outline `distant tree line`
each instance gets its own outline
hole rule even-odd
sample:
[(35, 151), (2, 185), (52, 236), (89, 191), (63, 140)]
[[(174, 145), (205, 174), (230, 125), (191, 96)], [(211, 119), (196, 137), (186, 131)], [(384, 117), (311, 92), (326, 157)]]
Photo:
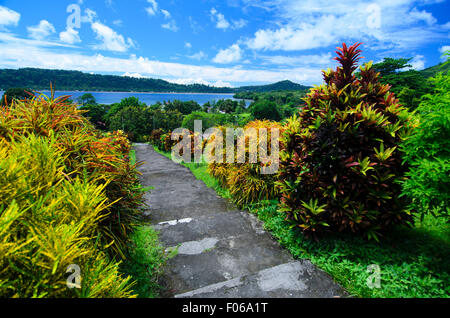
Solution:
[(198, 84), (184, 85), (171, 83), (160, 79), (142, 78), (136, 78), (121, 76), (90, 74), (77, 71), (50, 70), (31, 68), (25, 68), (21, 69), (4, 69), (0, 70), (0, 88), (4, 89), (12, 87), (27, 87), (38, 90), (48, 89), (50, 83), (52, 83), (55, 90), (65, 90), (70, 91), (74, 90), (85, 91), (128, 91), (151, 92), (191, 92), (214, 93), (231, 93), (235, 92), (232, 88), (226, 87), (221, 88)]
[(268, 85), (254, 86), (249, 86), (236, 88), (226, 87), (216, 87), (200, 84), (181, 85), (159, 79), (145, 78), (136, 78), (125, 76), (90, 74), (77, 71), (54, 70), (31, 68), (24, 68), (20, 69), (0, 69), (0, 89), (5, 89), (13, 87), (27, 87), (37, 90), (41, 90), (48, 89), (51, 82), (55, 90), (64, 91), (112, 91), (135, 92), (178, 92), (207, 93), (234, 93), (246, 91), (264, 92), (282, 90), (303, 90), (309, 87), (288, 81), (284, 81)]

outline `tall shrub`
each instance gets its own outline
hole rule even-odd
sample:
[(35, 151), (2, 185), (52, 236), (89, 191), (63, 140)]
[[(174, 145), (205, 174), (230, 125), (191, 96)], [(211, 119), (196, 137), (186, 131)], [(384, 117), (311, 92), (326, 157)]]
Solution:
[(299, 115), (289, 119), (283, 141), (284, 148), (281, 153), (279, 188), (281, 195), (281, 210), (293, 224), (309, 235), (327, 232), (342, 232), (363, 233), (376, 240), (383, 231), (395, 224), (410, 224), (412, 218), (404, 198), (400, 197), (401, 191), (400, 181), (404, 180), (407, 166), (402, 163), (402, 153), (398, 147), (404, 136), (409, 134), (408, 114), (389, 90), (390, 86), (379, 83), (379, 74), (372, 69), (372, 62), (360, 67), (360, 80), (354, 75), (360, 55), (359, 44), (348, 47), (344, 44), (338, 51), (336, 59), (340, 64), (335, 71), (329, 69), (323, 73), (325, 84), (310, 90), (305, 100), (305, 104)]
[(405, 158), (412, 168), (407, 174), (408, 178), (403, 184), (404, 194), (412, 200), (412, 207), (420, 211), (422, 216), (428, 213), (448, 219), (450, 212), (450, 74), (439, 73), (432, 81), (435, 87), (434, 92), (426, 95), (417, 110), (420, 121), (420, 125), (404, 143)]
[[(66, 103), (64, 98), (52, 99), (40, 97), (25, 101), (16, 101), (0, 110), (0, 297), (133, 297), (131, 280), (119, 273), (119, 263), (113, 260), (111, 256), (123, 255), (127, 239), (127, 232), (131, 229), (142, 194), (136, 186), (136, 170), (128, 163), (129, 143), (123, 134), (104, 135), (95, 130), (87, 120), (82, 117), (76, 106)], [(70, 289), (67, 283), (67, 269), (76, 270), (78, 266), (80, 276), (79, 288)]]
[(104, 134), (94, 128), (82, 115), (82, 111), (78, 110), (76, 105), (66, 103), (66, 98), (53, 99), (40, 96), (27, 101), (16, 101), (0, 110), (0, 140), (6, 143), (11, 143), (24, 136), (34, 135), (49, 139), (54, 138), (57, 149), (62, 151), (64, 160), (62, 171), (68, 179), (89, 178), (104, 186), (109, 205), (105, 212), (109, 217), (102, 220), (100, 229), (103, 233), (101, 237), (103, 245), (110, 246), (109, 250), (112, 255), (124, 256), (128, 236), (138, 215), (137, 209), (142, 202), (142, 194), (139, 189), (138, 173), (135, 166), (131, 166), (129, 162), (129, 153), (131, 146), (125, 135), (121, 132)]
[[(251, 131), (253, 128), (253, 133), (240, 137), (244, 139), (244, 163), (239, 163), (238, 156), (238, 141), (236, 135), (234, 138), (234, 145), (235, 163), (226, 163), (226, 155), (225, 151), (226, 147), (223, 148), (223, 159), (224, 163), (210, 163), (208, 167), (208, 172), (213, 176), (218, 179), (222, 186), (228, 188), (233, 199), (237, 205), (242, 206), (266, 199), (272, 199), (276, 197), (278, 193), (275, 187), (276, 178), (276, 174), (262, 174), (263, 167), (271, 164), (272, 162), (265, 163), (266, 159), (270, 158), (272, 149), (271, 148), (272, 133), (272, 129), (278, 129), (280, 135), (283, 129), (279, 123), (267, 120), (263, 121), (252, 121), (245, 126), (243, 130)], [(255, 142), (255, 148), (258, 152), (259, 146), (267, 146), (267, 152), (268, 158), (262, 158), (259, 152), (256, 155), (256, 163), (250, 163), (249, 160), (252, 149), (251, 142)], [(260, 135), (260, 129), (267, 129), (267, 145), (262, 144), (262, 139)], [(225, 126), (220, 128), (225, 141), (227, 139)], [(214, 137), (212, 141), (214, 144)]]

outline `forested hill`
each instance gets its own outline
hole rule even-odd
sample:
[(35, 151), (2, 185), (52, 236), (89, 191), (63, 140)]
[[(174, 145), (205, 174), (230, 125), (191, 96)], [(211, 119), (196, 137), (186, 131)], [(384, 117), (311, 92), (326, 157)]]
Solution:
[(141, 78), (137, 78), (121, 76), (90, 74), (77, 71), (51, 70), (31, 68), (25, 68), (21, 69), (4, 69), (0, 70), (0, 89), (4, 89), (14, 87), (25, 87), (37, 90), (49, 89), (51, 82), (55, 90), (64, 91), (121, 91), (150, 92), (182, 92), (223, 93), (232, 93), (235, 91), (231, 88), (220, 88), (197, 84), (191, 85), (181, 85), (172, 83), (159, 79)]
[(236, 89), (237, 92), (261, 92), (284, 91), (302, 91), (310, 89), (311, 87), (306, 86), (295, 83), (288, 80), (283, 81), (272, 84), (259, 86), (251, 86), (241, 87)]
[(450, 64), (448, 63), (441, 63), (439, 64), (429, 68), (423, 69), (425, 70), (420, 71), (425, 78), (433, 77), (434, 76), (439, 72), (448, 73), (450, 69)]
[(76, 71), (52, 70), (32, 68), (24, 68), (20, 69), (0, 69), (0, 90), (5, 90), (14, 87), (25, 87), (37, 90), (48, 90), (51, 82), (55, 90), (64, 91), (92, 91), (155, 92), (223, 93), (234, 93), (246, 91), (265, 92), (283, 90), (300, 90), (307, 87), (289, 81), (285, 81), (269, 85), (259, 86), (252, 86), (237, 88), (222, 87), (222, 88), (198, 84), (188, 85), (175, 84), (161, 79), (139, 78), (109, 75), (90, 74)]

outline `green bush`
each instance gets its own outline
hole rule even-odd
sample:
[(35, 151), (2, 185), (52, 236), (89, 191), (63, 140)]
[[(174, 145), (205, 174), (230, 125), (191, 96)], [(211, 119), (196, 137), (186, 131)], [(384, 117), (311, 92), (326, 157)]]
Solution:
[(276, 103), (271, 101), (265, 100), (259, 100), (251, 105), (250, 107), (250, 111), (253, 117), (258, 120), (266, 120), (279, 121), (283, 119), (283, 115), (280, 110)]
[(33, 91), (31, 89), (27, 88), (8, 88), (4, 93), (0, 102), (0, 106), (2, 105), (6, 105), (11, 104), (14, 99), (23, 100), (29, 99), (33, 97), (34, 95)]
[(81, 110), (85, 111), (84, 116), (89, 119), (92, 124), (98, 129), (103, 130), (107, 130), (106, 117), (108, 110), (108, 106), (104, 105), (96, 104), (87, 104), (83, 106), (80, 107), (80, 111)]
[[(94, 176), (83, 179), (68, 176), (64, 172), (64, 151), (58, 148), (57, 140), (53, 137), (49, 139), (32, 134), (7, 143), (3, 141), (0, 151), (0, 278), (0, 297), (132, 297), (131, 283), (130, 278), (123, 277), (118, 271), (118, 263), (110, 261), (106, 253), (106, 247), (96, 240), (105, 232), (100, 224), (108, 219), (108, 200), (105, 189), (107, 184), (100, 185)], [(73, 263), (81, 268), (81, 289), (70, 289), (66, 286), (67, 270)]]
[[(267, 138), (268, 154), (270, 157), (271, 151), (271, 144), (272, 136), (271, 129), (278, 129), (280, 136), (283, 129), (279, 123), (271, 121), (252, 121), (245, 126), (244, 130), (254, 129), (255, 134), (251, 134), (245, 136), (244, 163), (238, 163), (238, 159), (237, 138), (235, 138), (235, 153), (236, 159), (234, 163), (226, 163), (226, 155), (225, 153), (226, 147), (223, 148), (223, 158), (224, 163), (211, 162), (208, 166), (208, 173), (217, 179), (222, 187), (227, 188), (234, 202), (241, 207), (256, 202), (260, 200), (277, 198), (278, 193), (275, 184), (277, 178), (276, 174), (263, 174), (261, 169), (269, 164), (264, 163), (268, 158), (261, 157), (261, 154), (256, 154), (257, 159), (257, 163), (249, 163), (249, 158), (252, 150), (250, 137), (253, 136), (257, 147), (262, 146), (262, 141), (259, 133), (259, 129), (267, 129)], [(226, 127), (220, 127), (224, 140), (226, 140)], [(211, 138), (210, 142), (213, 146), (216, 138)]]
[(234, 123), (234, 116), (229, 114), (212, 113), (200, 112), (193, 112), (185, 117), (182, 123), (182, 127), (191, 130), (189, 131), (194, 131), (194, 121), (198, 120), (202, 121), (202, 127), (204, 131), (210, 128), (232, 124)]
[(184, 115), (187, 115), (193, 112), (200, 111), (201, 111), (201, 107), (197, 102), (193, 101), (188, 101), (184, 102), (177, 100), (172, 101), (174, 102), (168, 102), (164, 104), (164, 110), (166, 111), (179, 112)]
[(405, 142), (403, 146), (406, 161), (411, 165), (411, 170), (407, 173), (408, 179), (404, 181), (403, 188), (404, 194), (412, 200), (412, 207), (420, 211), (423, 217), (428, 212), (448, 219), (450, 210), (450, 75), (441, 73), (431, 80), (436, 87), (434, 92), (425, 96), (423, 101), (417, 109), (417, 113), (421, 124)]
[(281, 210), (293, 224), (310, 236), (326, 232), (347, 232), (365, 234), (370, 238), (378, 239), (382, 232), (397, 224), (410, 224), (413, 218), (408, 210), (405, 198), (400, 197), (401, 193), (400, 181), (404, 180), (407, 166), (402, 164), (402, 153), (398, 148), (404, 136), (409, 134), (409, 114), (401, 107), (393, 94), (389, 92), (389, 85), (381, 85), (371, 63), (361, 67), (361, 79), (357, 79), (354, 75), (361, 50), (357, 50), (358, 44), (348, 47), (344, 44), (337, 53), (337, 61), (341, 64), (335, 71), (329, 70), (324, 73), (325, 85), (312, 89), (305, 99), (306, 104), (298, 116), (291, 119), (286, 128), (286, 133), (282, 141), (284, 148), (281, 154), (279, 189), (281, 193)]
[(135, 142), (142, 142), (147, 141), (153, 130), (162, 129), (166, 131), (173, 130), (181, 126), (183, 118), (183, 115), (177, 111), (164, 111), (157, 109), (153, 109), (146, 107), (136, 107), (127, 107), (118, 111), (115, 115), (111, 117), (109, 126), (110, 130), (122, 130), (127, 133), (129, 139)]

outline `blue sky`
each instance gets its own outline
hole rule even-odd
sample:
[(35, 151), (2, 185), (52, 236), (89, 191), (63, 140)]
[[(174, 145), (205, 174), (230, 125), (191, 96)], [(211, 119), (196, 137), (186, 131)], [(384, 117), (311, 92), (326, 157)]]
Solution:
[(115, 0), (12, 0), (0, 1), (0, 68), (32, 67), (74, 70), (93, 73), (159, 78), (178, 83), (201, 83), (219, 86), (234, 86), (269, 83), (286, 79), (309, 85), (322, 83), (321, 70), (337, 65), (333, 60), (335, 48), (343, 42), (350, 44), (363, 41), (363, 63), (372, 60), (377, 62), (386, 57), (411, 57), (414, 68), (421, 69), (440, 63), (442, 52), (450, 48), (450, 1), (430, 0), (331, 1), (327, 0)]

